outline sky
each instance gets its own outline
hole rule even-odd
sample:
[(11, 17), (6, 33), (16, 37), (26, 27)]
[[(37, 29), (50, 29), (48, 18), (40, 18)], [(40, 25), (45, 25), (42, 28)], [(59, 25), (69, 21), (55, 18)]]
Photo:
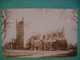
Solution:
[[(68, 41), (69, 45), (71, 42), (72, 44), (77, 43), (77, 31), (72, 30), (77, 28), (77, 23), (75, 21), (71, 20), (73, 15), (72, 14), (73, 9), (65, 9), (64, 13), (63, 10), (64, 9), (48, 9), (42, 8), (38, 9), (34, 8), (35, 9), (29, 8), (26, 9), (8, 9), (11, 13), (9, 21), (13, 23), (11, 25), (10, 23), (10, 28), (8, 28), (7, 35), (4, 41), (4, 43), (7, 42), (11, 41), (12, 38), (16, 38), (16, 18), (17, 20), (17, 21), (21, 21), (23, 16), (24, 18), (24, 42), (26, 42), (28, 38), (32, 35), (39, 34), (41, 34), (52, 31), (55, 32), (57, 29), (60, 30), (64, 27), (65, 29), (65, 37)], [(63, 15), (62, 13), (63, 11)]]

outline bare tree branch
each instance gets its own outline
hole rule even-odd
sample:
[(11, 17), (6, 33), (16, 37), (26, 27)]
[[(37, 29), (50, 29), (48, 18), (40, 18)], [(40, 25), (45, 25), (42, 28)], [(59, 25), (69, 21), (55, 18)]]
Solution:
[(77, 24), (78, 20), (78, 16), (77, 13), (78, 15), (78, 10), (76, 9), (74, 9), (72, 13), (73, 15), (73, 19), (71, 20), (74, 20)]
[(62, 16), (62, 15), (66, 9), (63, 9), (63, 10), (60, 16)]
[(10, 26), (8, 25), (12, 23), (8, 20), (11, 18), (9, 18), (11, 14), (10, 15), (10, 11), (6, 9), (2, 9), (2, 13), (1, 11), (2, 17), (1, 15), (2, 19), (2, 32), (1, 32), (3, 35), (2, 43), (4, 41), (6, 37), (7, 29), (7, 28)]

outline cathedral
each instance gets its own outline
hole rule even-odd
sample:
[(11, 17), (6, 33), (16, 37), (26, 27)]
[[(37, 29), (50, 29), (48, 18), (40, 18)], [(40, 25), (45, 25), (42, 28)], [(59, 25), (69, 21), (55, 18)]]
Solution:
[(31, 37), (27, 39), (26, 47), (24, 47), (24, 19), (22, 16), (22, 20), (18, 22), (16, 19), (16, 38), (15, 43), (10, 43), (12, 47), (12, 50), (14, 46), (15, 48), (13, 49), (24, 50), (22, 49), (34, 50), (38, 50), (47, 51), (60, 50), (67, 50), (67, 44), (68, 46), (67, 39), (65, 37), (65, 30), (64, 26), (61, 30), (57, 30), (54, 32), (52, 31), (45, 34), (44, 33), (42, 34), (38, 34), (31, 36), (29, 36)]

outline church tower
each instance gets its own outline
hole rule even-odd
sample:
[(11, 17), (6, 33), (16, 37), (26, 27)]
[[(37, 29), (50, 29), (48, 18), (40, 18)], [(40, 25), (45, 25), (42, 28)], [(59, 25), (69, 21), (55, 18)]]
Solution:
[(24, 49), (24, 18), (22, 16), (22, 20), (18, 22), (17, 21), (16, 19), (16, 49)]

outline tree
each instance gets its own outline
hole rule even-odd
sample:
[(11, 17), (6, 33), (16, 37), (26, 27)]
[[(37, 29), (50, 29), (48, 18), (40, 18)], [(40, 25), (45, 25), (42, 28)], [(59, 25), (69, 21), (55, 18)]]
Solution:
[(78, 22), (78, 10), (76, 9), (74, 9), (72, 13), (73, 15), (72, 21), (73, 19), (77, 24)]
[(6, 28), (10, 27), (11, 22), (8, 20), (11, 18), (9, 18), (11, 14), (9, 10), (6, 9), (2, 9), (2, 13), (1, 11), (2, 17), (1, 15), (2, 19), (2, 32), (1, 32), (3, 36), (2, 41), (3, 42), (5, 40), (7, 31), (8, 29)]
[[(72, 9), (72, 18), (69, 20), (74, 20), (77, 24), (78, 20), (78, 10), (76, 9)], [(64, 8), (60, 16), (62, 16), (62, 14), (67, 10), (65, 9)]]
[[(76, 9), (72, 9), (72, 15), (70, 19), (71, 20), (72, 20), (76, 23), (78, 23), (78, 10)], [(67, 9), (63, 9), (63, 10), (60, 16), (61, 18), (62, 15), (66, 10)], [(77, 28), (72, 29), (75, 31), (77, 31)]]

